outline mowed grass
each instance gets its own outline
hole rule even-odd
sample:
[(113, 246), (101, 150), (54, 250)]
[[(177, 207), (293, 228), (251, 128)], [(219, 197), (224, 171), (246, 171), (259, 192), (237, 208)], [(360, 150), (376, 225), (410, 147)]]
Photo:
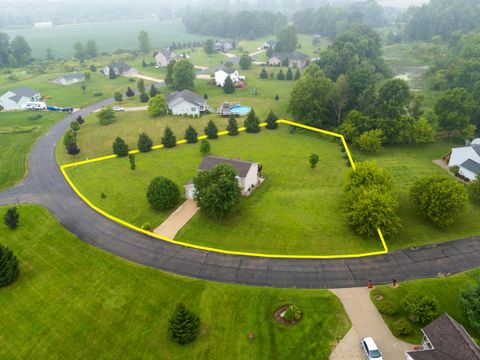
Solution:
[[(0, 190), (4, 190), (8, 187), (12, 186), (23, 178), (27, 171), (27, 156), (34, 142), (42, 135), (57, 121), (62, 118), (65, 114), (41, 112), (42, 118), (37, 120), (30, 120), (29, 117), (40, 113), (30, 112), (0, 112)], [(33, 130), (28, 132), (10, 133), (1, 133), (3, 129), (7, 130), (16, 127), (25, 128), (32, 128)]]
[[(452, 148), (459, 145), (442, 142), (418, 147), (414, 146), (385, 147), (379, 155), (368, 157), (374, 160), (382, 167), (386, 169), (392, 174), (394, 182), (394, 188), (398, 195), (400, 203), (399, 215), (401, 219), (402, 227), (398, 233), (388, 237), (387, 242), (391, 250), (441, 242), (473, 236), (480, 234), (480, 206), (471, 202), (468, 203), (466, 211), (459, 216), (452, 225), (442, 228), (436, 226), (419, 214), (409, 199), (409, 192), (414, 183), (422, 177), (433, 175), (440, 175), (449, 176), (443, 169), (432, 163), (432, 160), (443, 158)], [(367, 159), (363, 157), (356, 157), (360, 159)]]
[[(398, 288), (393, 288), (387, 285), (378, 287), (371, 294), (371, 298), (374, 304), (378, 307), (382, 302), (387, 301), (393, 302), (399, 306), (400, 312), (394, 317), (383, 316), (387, 325), (391, 328), (393, 323), (398, 319), (403, 318), (410, 322), (413, 330), (411, 334), (401, 337), (405, 341), (416, 344), (420, 344), (422, 337), (421, 329), (422, 325), (417, 322), (413, 322), (409, 319), (409, 315), (403, 309), (402, 304), (402, 300), (406, 294), (412, 292), (435, 297), (438, 302), (439, 317), (442, 313), (447, 313), (464, 326), (471, 336), (478, 342), (480, 339), (480, 334), (472, 328), (463, 313), (459, 305), (459, 298), (461, 291), (471, 284), (474, 284), (480, 273), (479, 269), (444, 278), (415, 280), (413, 281), (402, 282)], [(385, 300), (379, 301), (373, 296), (376, 294), (382, 294)]]
[[(0, 358), (5, 359), (211, 359), (327, 359), (336, 341), (348, 331), (350, 323), (339, 300), (327, 290), (308, 290), (276, 289), (229, 285), (190, 279), (172, 275), (150, 268), (134, 264), (87, 245), (61, 227), (44, 208), (23, 205), (20, 209), (21, 226), (13, 232), (0, 224), (0, 239), (16, 253), (20, 263), (20, 276), (16, 283), (0, 290), (0, 304), (2, 315)], [(182, 302), (199, 314), (201, 319), (201, 334), (191, 345), (181, 346), (169, 340), (167, 332), (168, 320), (178, 302)], [(305, 314), (296, 326), (286, 326), (276, 323), (272, 314), (282, 304), (297, 303)], [(250, 343), (247, 339), (248, 332), (254, 332), (256, 339)]]
[[(343, 186), (348, 168), (337, 143), (308, 134), (290, 134), (286, 125), (275, 131), (264, 130), (259, 134), (242, 134), (236, 137), (225, 136), (211, 142), (212, 154), (230, 158), (239, 158), (261, 163), (266, 180), (250, 197), (242, 199), (239, 209), (231, 216), (221, 221), (213, 221), (198, 213), (181, 231), (175, 239), (190, 243), (229, 250), (281, 254), (300, 254), (317, 255), (346, 254), (381, 250), (382, 246), (377, 238), (367, 239), (357, 236), (349, 226), (343, 215), (345, 203)], [(115, 159), (67, 169), (68, 174), (80, 191), (98, 207), (119, 218), (138, 226), (147, 222), (154, 226), (159, 225), (172, 211), (157, 212), (151, 209), (146, 199), (146, 190), (151, 179), (156, 176), (167, 176), (181, 187), (193, 178), (202, 159), (198, 143), (137, 155), (137, 170), (131, 172), (127, 159)], [(307, 158), (312, 153), (319, 153), (320, 163), (316, 169), (310, 169)], [(107, 198), (101, 198), (102, 191)]]
[(137, 35), (141, 30), (145, 30), (149, 33), (152, 47), (156, 49), (168, 46), (173, 42), (185, 43), (204, 40), (205, 36), (187, 33), (180, 19), (168, 20), (156, 20), (145, 19), (141, 20), (129, 20), (63, 25), (40, 29), (22, 29), (5, 31), (12, 38), (16, 35), (24, 36), (32, 49), (33, 56), (42, 58), (46, 57), (46, 49), (51, 47), (54, 57), (70, 58), (74, 55), (73, 44), (78, 41), (84, 42), (89, 39), (95, 40), (100, 51), (112, 52), (118, 49), (138, 49)]

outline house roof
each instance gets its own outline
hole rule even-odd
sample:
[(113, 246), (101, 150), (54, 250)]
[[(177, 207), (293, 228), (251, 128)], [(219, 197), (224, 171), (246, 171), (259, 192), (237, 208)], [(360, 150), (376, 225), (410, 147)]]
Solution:
[(189, 90), (184, 90), (180, 92), (176, 91), (167, 96), (167, 103), (169, 104), (178, 99), (181, 98), (193, 104), (203, 104), (206, 100), (201, 96)]
[(465, 329), (447, 314), (444, 314), (422, 329), (423, 332), (433, 346), (434, 350), (417, 351), (409, 352), (409, 355), (415, 360), (480, 360), (480, 350)]
[(304, 61), (308, 59), (310, 57), (309, 56), (303, 53), (296, 51), (288, 53), (273, 53), (271, 57), (272, 58), (277, 58), (282, 60), (285, 59), (293, 60)]
[(268, 40), (264, 43), (267, 44), (269, 46), (275, 46), (277, 43), (277, 41), (273, 40)]
[(471, 146), (474, 151), (480, 156), (480, 144), (472, 144)]
[(79, 79), (84, 79), (84, 74), (82, 73), (74, 73), (72, 74), (65, 75), (58, 77), (60, 78), (54, 79), (57, 80), (64, 79), (68, 81), (68, 80)]
[(110, 63), (109, 67), (112, 67), (117, 69), (121, 72), (127, 71), (131, 69), (131, 68), (128, 64), (121, 62)]
[(216, 72), (222, 71), (228, 74), (231, 74), (237, 71), (238, 70), (236, 70), (233, 68), (229, 68), (225, 67), (225, 68), (217, 70)]
[(30, 88), (28, 87), (22, 87), (13, 90), (9, 90), (13, 93), (18, 96), (25, 97), (32, 97), (36, 94), (38, 94), (38, 91)]
[(228, 164), (232, 166), (235, 170), (237, 176), (242, 177), (246, 177), (250, 169), (254, 164), (253, 162), (239, 160), (235, 159), (231, 159), (214, 156), (207, 156), (203, 158), (203, 159), (198, 169), (201, 170), (209, 170), (220, 164)]
[(475, 174), (480, 174), (480, 164), (475, 161), (471, 159), (468, 159), (460, 165), (462, 167), (474, 173)]

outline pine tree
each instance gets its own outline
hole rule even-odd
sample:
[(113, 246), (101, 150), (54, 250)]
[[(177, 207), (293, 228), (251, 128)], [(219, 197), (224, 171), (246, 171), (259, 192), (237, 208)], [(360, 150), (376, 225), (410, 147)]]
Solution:
[(113, 153), (117, 155), (119, 157), (124, 157), (128, 155), (129, 148), (128, 146), (122, 138), (118, 137), (115, 140), (114, 144), (113, 142)]
[(79, 125), (82, 125), (85, 121), (81, 115), (80, 115), (76, 118), (76, 122), (77, 121)]
[(169, 126), (167, 126), (164, 131), (164, 134), (161, 140), (161, 142), (164, 146), (166, 148), (171, 148), (176, 146), (176, 137), (175, 135)]
[(185, 132), (185, 138), (187, 141), (187, 143), (195, 143), (198, 141), (197, 136), (198, 138), (198, 134), (197, 131), (192, 127), (194, 126), (189, 125)]
[(152, 145), (153, 147), (153, 142), (151, 138), (144, 132), (140, 134), (139, 133), (139, 137), (137, 145), (140, 152), (147, 152), (151, 151)]
[(17, 278), (19, 273), (18, 262), (17, 258), (10, 249), (0, 244), (0, 288), (8, 285), (14, 282)]
[(135, 94), (135, 92), (130, 88), (132, 87), (128, 87), (127, 91), (126, 91), (125, 95), (130, 98), (134, 96)]
[(291, 68), (289, 67), (287, 71), (285, 79), (288, 80), (292, 80), (293, 78), (293, 74)]
[(263, 79), (268, 79), (268, 73), (265, 68), (262, 68), (260, 75), (260, 78)]
[(214, 122), (211, 120), (210, 120), (205, 128), (205, 134), (206, 134), (208, 139), (217, 139), (218, 137), (218, 129)]
[(294, 80), (298, 80), (301, 76), (300, 70), (297, 68), (294, 76)]
[(230, 76), (227, 76), (226, 80), (225, 78), (223, 89), (225, 94), (232, 94), (236, 91), (235, 90), (234, 84)]
[(170, 85), (173, 84), (173, 70), (176, 63), (176, 60), (171, 60), (167, 66), (167, 73), (165, 77), (164, 81), (166, 85)]
[(143, 79), (139, 79), (137, 82), (137, 88), (140, 92), (144, 92), (145, 90), (145, 84)]
[(260, 132), (260, 128), (259, 124), (260, 124), (259, 120), (255, 113), (253, 108), (252, 108), (248, 115), (246, 121), (245, 119), (244, 125), (246, 128), (245, 132), (252, 133), (256, 133)]
[(16, 207), (10, 207), (12, 208), (8, 208), (4, 216), (4, 222), (9, 228), (13, 230), (14, 229), (18, 226), (20, 216)]
[(113, 67), (111, 65), (109, 68), (109, 79), (113, 79), (112, 80), (117, 78), (117, 76), (115, 72)]
[(200, 321), (199, 317), (190, 310), (185, 307), (186, 306), (181, 303), (176, 306), (175, 311), (169, 321), (168, 331), (173, 341), (183, 345), (190, 343), (195, 339), (199, 332), (200, 326)]
[(285, 78), (285, 76), (282, 69), (280, 69), (277, 75), (277, 79), (280, 80), (284, 80)]
[(273, 112), (271, 110), (267, 117), (266, 122), (267, 123), (266, 128), (269, 129), (277, 129), (278, 127), (278, 125), (276, 121), (278, 120), (278, 118)]
[(207, 140), (203, 139), (201, 142), (200, 148), (200, 152), (204, 155), (206, 155), (211, 152), (211, 147), (209, 142)]
[(238, 130), (238, 124), (234, 115), (230, 115), (227, 127), (228, 135), (233, 136), (238, 135), (239, 131)]
[(148, 95), (144, 92), (141, 93), (139, 98), (142, 103), (147, 103), (149, 100), (150, 99)]
[(150, 88), (150, 97), (154, 97), (156, 96), (158, 92), (157, 93), (157, 88), (152, 84)]
[(70, 155), (76, 155), (80, 153), (80, 149), (77, 146), (76, 141), (75, 143), (71, 143), (67, 145), (66, 146), (67, 153)]

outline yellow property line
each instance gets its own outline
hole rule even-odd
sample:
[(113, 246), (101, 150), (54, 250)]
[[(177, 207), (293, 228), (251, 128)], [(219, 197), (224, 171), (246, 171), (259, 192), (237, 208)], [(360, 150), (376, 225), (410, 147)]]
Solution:
[[(327, 255), (294, 255), (272, 254), (232, 251), (209, 247), (187, 243), (168, 238), (143, 229), (120, 219), (102, 210), (95, 205), (79, 191), (68, 175), (65, 169), (69, 168), (97, 162), (116, 158), (117, 155), (106, 156), (95, 158), (64, 165), (60, 167), (62, 173), (68, 183), (76, 194), (89, 206), (94, 210), (107, 218), (128, 228), (147, 235), (173, 244), (201, 250), (232, 255), (239, 255), (255, 257), (274, 258), (311, 259), (328, 259), (351, 258), (357, 258), (385, 254), (389, 252), (381, 230), (376, 228), (384, 250), (372, 252), (353, 254)], [(276, 120), (280, 124), (285, 124), (340, 138), (345, 149), (352, 168), (356, 170), (355, 164), (343, 135), (333, 132), (316, 128), (287, 120)], [(163, 149), (164, 145), (156, 145), (151, 149)], [(227, 135), (228, 131), (217, 132), (219, 136)], [(175, 144), (185, 144), (187, 140), (179, 140)], [(197, 139), (205, 139), (207, 135), (200, 135)], [(133, 150), (128, 153), (133, 154), (140, 152), (139, 150)], [(240, 127), (238, 131), (245, 131), (246, 127)], [(265, 127), (268, 123), (261, 123), (260, 126)]]

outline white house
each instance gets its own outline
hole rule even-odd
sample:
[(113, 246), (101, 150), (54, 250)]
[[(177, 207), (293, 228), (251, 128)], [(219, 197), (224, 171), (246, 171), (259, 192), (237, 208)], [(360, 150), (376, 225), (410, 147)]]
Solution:
[(228, 77), (230, 77), (234, 83), (238, 82), (240, 80), (244, 80), (245, 78), (240, 76), (237, 70), (230, 68), (224, 68), (226, 69), (221, 69), (216, 71), (214, 75), (214, 80), (216, 85), (219, 86), (223, 87), (226, 79)]
[[(261, 175), (262, 167), (260, 164), (241, 160), (224, 158), (215, 156), (205, 156), (197, 171), (208, 171), (221, 164), (229, 164), (235, 169), (236, 175), (242, 195), (246, 196), (250, 195), (255, 188), (262, 183), (264, 179)], [(184, 186), (187, 199), (193, 199), (195, 192), (193, 181), (190, 181)]]
[(27, 103), (34, 102), (41, 100), (41, 95), (39, 91), (32, 89), (28, 87), (23, 87), (8, 91), (0, 97), (0, 105), (3, 109), (7, 111), (20, 110), (25, 110)]
[(133, 75), (138, 73), (138, 71), (127, 64), (122, 62), (116, 62), (109, 65), (105, 66), (106, 67), (102, 70), (105, 77), (109, 77), (110, 71), (111, 67), (116, 75), (117, 76), (128, 76)]
[(180, 92), (176, 91), (167, 96), (167, 105), (173, 115), (189, 115), (200, 116), (201, 113), (207, 111), (207, 110), (211, 111), (206, 99), (202, 96), (198, 95), (193, 92), (189, 90), (184, 90)]
[(449, 167), (458, 166), (459, 168), (459, 173), (467, 178), (471, 181), (475, 181), (480, 173), (480, 139), (476, 139), (468, 146), (460, 147), (456, 148), (452, 148), (450, 155), (447, 158)]
[(64, 75), (50, 81), (51, 82), (55, 84), (68, 86), (74, 84), (85, 81), (85, 78), (83, 73), (73, 73), (75, 74)]
[(480, 350), (468, 333), (464, 328), (447, 314), (441, 316), (422, 329), (423, 337), (421, 345), (417, 350), (406, 351), (406, 360), (480, 360)]
[(168, 48), (163, 50), (159, 51), (155, 57), (156, 65), (159, 67), (165, 67), (173, 60), (177, 60), (182, 59), (182, 56), (180, 56), (175, 53), (169, 49)]
[(300, 52), (296, 51), (295, 52), (285, 53), (273, 53), (269, 60), (267, 61), (267, 65), (272, 66), (281, 66), (285, 63), (287, 63), (287, 66), (295, 67), (300, 69), (308, 65), (309, 61), (309, 56)]
[(273, 40), (269, 40), (262, 44), (260, 48), (265, 50), (270, 48), (275, 49), (276, 45), (277, 45), (277, 41)]

